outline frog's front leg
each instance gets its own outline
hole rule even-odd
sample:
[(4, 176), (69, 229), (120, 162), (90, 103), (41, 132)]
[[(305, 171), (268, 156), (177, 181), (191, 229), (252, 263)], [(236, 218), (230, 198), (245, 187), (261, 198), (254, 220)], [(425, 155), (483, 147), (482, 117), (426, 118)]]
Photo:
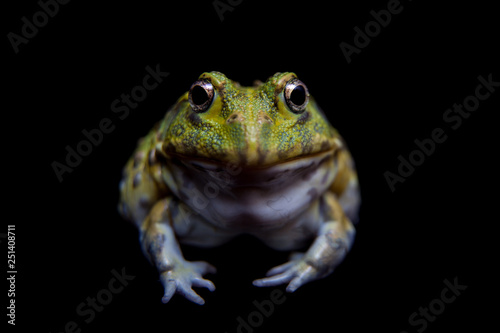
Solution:
[(210, 281), (203, 278), (203, 275), (210, 273), (215, 273), (215, 268), (211, 265), (204, 261), (190, 262), (185, 260), (180, 249), (178, 242), (175, 236), (173, 226), (176, 218), (186, 218), (186, 214), (182, 214), (183, 207), (179, 207), (179, 203), (168, 196), (154, 205), (141, 227), (141, 244), (144, 252), (157, 268), (160, 274), (160, 278), (165, 291), (162, 302), (167, 303), (175, 293), (179, 293), (192, 302), (202, 305), (204, 301), (197, 293), (193, 291), (192, 287), (204, 287), (212, 291), (216, 290), (214, 284)]
[(336, 266), (342, 261), (352, 244), (355, 234), (355, 230), (350, 220), (345, 215), (341, 206), (332, 192), (326, 192), (321, 199), (319, 211), (325, 222), (321, 224), (316, 238), (306, 253), (296, 253), (292, 255), (289, 262), (275, 267), (268, 271), (265, 278), (256, 280), (252, 283), (257, 287), (273, 286), (288, 283), (286, 290), (289, 292), (293, 292), (298, 288), (308, 282), (322, 278), (332, 273)]

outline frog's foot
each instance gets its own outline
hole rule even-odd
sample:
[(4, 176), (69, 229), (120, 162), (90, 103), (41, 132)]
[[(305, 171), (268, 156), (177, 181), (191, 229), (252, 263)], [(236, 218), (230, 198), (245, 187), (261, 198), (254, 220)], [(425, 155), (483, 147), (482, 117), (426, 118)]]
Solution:
[(261, 287), (273, 286), (288, 283), (286, 290), (288, 292), (293, 292), (306, 283), (328, 276), (343, 259), (348, 251), (352, 243), (354, 235), (354, 229), (350, 227), (353, 225), (344, 217), (342, 223), (337, 220), (324, 223), (320, 229), (317, 237), (311, 246), (305, 254), (294, 254), (287, 263), (275, 267), (266, 273), (268, 277), (256, 280), (252, 283), (256, 286)]
[(177, 293), (183, 296), (190, 301), (191, 301), (202, 306), (205, 302), (191, 287), (204, 287), (211, 291), (215, 291), (215, 285), (209, 280), (203, 278), (203, 275), (210, 273), (215, 273), (216, 268), (204, 261), (190, 262), (183, 260), (177, 262), (173, 268), (161, 273), (160, 278), (164, 287), (165, 292), (161, 302), (165, 303), (169, 302), (173, 295)]
[(322, 265), (320, 265), (303, 253), (294, 253), (288, 262), (275, 267), (269, 270), (266, 274), (266, 278), (263, 278), (253, 281), (253, 285), (260, 287), (274, 286), (288, 283), (286, 290), (288, 292), (293, 292), (306, 283), (319, 279), (328, 275), (332, 272), (334, 267)]
[(215, 268), (211, 265), (203, 261), (189, 262), (183, 256), (171, 224), (171, 206), (178, 204), (168, 197), (155, 204), (147, 218), (143, 223), (141, 233), (141, 242), (144, 252), (157, 269), (160, 274), (160, 278), (165, 290), (162, 302), (167, 303), (176, 292), (193, 302), (201, 305), (205, 302), (191, 287), (203, 287), (212, 291), (216, 290), (214, 284), (210, 281), (203, 278), (203, 275), (210, 273), (215, 273)]
[(293, 292), (298, 288), (304, 284), (315, 279), (316, 279), (314, 270), (312, 266), (308, 265), (304, 259), (304, 253), (295, 252), (290, 256), (290, 260), (287, 262), (271, 269), (266, 273), (266, 278), (263, 278), (253, 281), (253, 285), (260, 287), (274, 286), (286, 283), (289, 283), (286, 290), (289, 292)]

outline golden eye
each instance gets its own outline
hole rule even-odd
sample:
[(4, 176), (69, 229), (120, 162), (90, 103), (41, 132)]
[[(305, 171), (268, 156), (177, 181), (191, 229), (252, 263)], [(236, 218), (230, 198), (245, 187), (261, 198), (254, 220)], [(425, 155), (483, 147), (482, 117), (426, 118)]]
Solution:
[(288, 106), (292, 112), (297, 113), (302, 113), (305, 109), (307, 105), (309, 98), (309, 93), (307, 88), (303, 82), (297, 79), (291, 79), (286, 85), (284, 90), (284, 94), (285, 100)]
[(214, 87), (209, 81), (205, 80), (199, 80), (194, 82), (191, 87), (189, 91), (189, 102), (193, 111), (197, 113), (201, 113), (207, 111), (211, 104), (213, 100), (214, 96)]

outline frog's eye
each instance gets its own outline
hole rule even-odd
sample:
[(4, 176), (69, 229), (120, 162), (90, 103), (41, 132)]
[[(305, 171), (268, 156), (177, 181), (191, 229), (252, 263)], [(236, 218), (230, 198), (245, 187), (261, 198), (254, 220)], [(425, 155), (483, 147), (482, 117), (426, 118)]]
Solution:
[(286, 85), (284, 90), (284, 94), (285, 100), (289, 108), (295, 113), (302, 113), (305, 109), (307, 105), (309, 98), (309, 93), (307, 88), (304, 83), (297, 79), (291, 79)]
[(194, 82), (191, 87), (189, 91), (189, 102), (193, 111), (197, 113), (201, 113), (207, 111), (213, 99), (214, 95), (214, 88), (212, 84), (208, 81), (204, 80), (199, 80)]

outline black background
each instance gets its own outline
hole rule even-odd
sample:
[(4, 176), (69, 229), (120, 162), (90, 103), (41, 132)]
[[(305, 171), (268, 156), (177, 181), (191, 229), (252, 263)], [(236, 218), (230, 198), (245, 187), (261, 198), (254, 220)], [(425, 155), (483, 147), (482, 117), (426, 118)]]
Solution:
[[(455, 131), (442, 120), (446, 110), (475, 92), (479, 74), (499, 82), (498, 20), (491, 5), (450, 3), (439, 7), (431, 1), (402, 1), (403, 10), (348, 63), (338, 45), (342, 42), (353, 43), (355, 25), (362, 28), (373, 19), (369, 11), (386, 9), (388, 1), (338, 1), (331, 3), (245, 0), (220, 20), (211, 1), (164, 4), (149, 2), (107, 3), (75, 1), (60, 6), (59, 11), (16, 55), (6, 37), (4, 41), (7, 72), (4, 105), (4, 177), (12, 186), (5, 191), (4, 222), (16, 225), (17, 276), (16, 289), (16, 329), (30, 327), (42, 332), (62, 332), (68, 321), (75, 321), (83, 332), (140, 330), (146, 332), (237, 332), (237, 316), (245, 318), (256, 309), (251, 302), (267, 300), (273, 288), (255, 288), (250, 282), (287, 259), (287, 253), (274, 252), (252, 238), (241, 237), (221, 247), (207, 250), (183, 247), (187, 260), (206, 260), (219, 268), (216, 275), (209, 276), (218, 289), (213, 293), (197, 289), (207, 304), (198, 306), (176, 295), (167, 306), (160, 302), (163, 291), (156, 272), (141, 253), (137, 230), (119, 217), (116, 208), (121, 170), (139, 140), (203, 71), (217, 70), (247, 86), (280, 71), (295, 71), (349, 145), (358, 167), (363, 203), (355, 246), (340, 267), (328, 278), (311, 283), (290, 294), (254, 332), (291, 332), (303, 327), (313, 332), (417, 332), (407, 317), (440, 296), (446, 278), (469, 287), (426, 328), (425, 332), (453, 332), (470, 325), (477, 331), (486, 330), (496, 310), (487, 303), (495, 288), (492, 255), (496, 215), (492, 215), (498, 195), (492, 180), (497, 179), (494, 111), (498, 111), (500, 87)], [(83, 139), (82, 130), (96, 128), (103, 117), (112, 119), (115, 128), (60, 184), (51, 166), (52, 161), (64, 162), (66, 144), (74, 148)], [(416, 147), (413, 140), (429, 138), (434, 127), (443, 129), (448, 138), (392, 193), (384, 177), (384, 171), (397, 172), (399, 155), (408, 156)], [(170, 75), (122, 121), (109, 108), (114, 100), (141, 83), (148, 66), (157, 66)], [(114, 269), (136, 277), (88, 324), (75, 312), (78, 305), (108, 286)], [(40, 8), (36, 1), (25, 1), (22, 6), (5, 10), (5, 37), (9, 32), (20, 33), (23, 15), (30, 19)]]

